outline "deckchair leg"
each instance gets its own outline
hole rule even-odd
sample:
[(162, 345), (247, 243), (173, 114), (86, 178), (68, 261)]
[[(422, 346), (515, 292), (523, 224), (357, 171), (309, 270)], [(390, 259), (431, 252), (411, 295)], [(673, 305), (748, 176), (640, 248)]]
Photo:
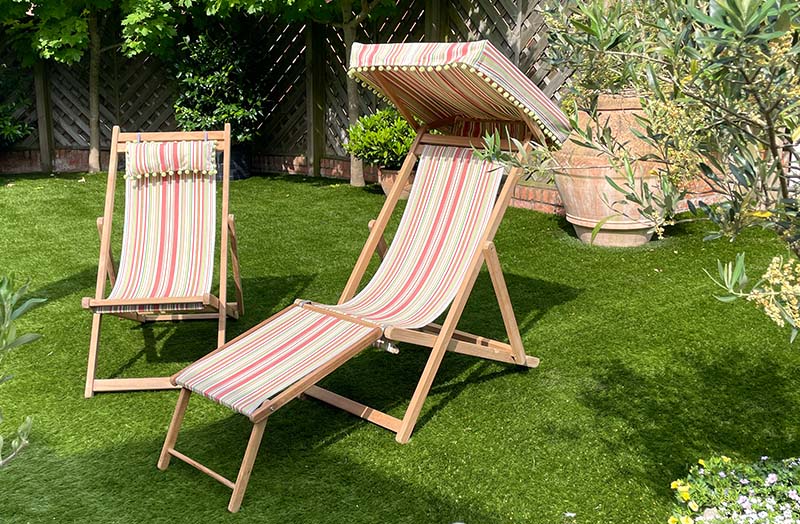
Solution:
[(256, 457), (258, 452), (265, 428), (266, 420), (254, 424), (251, 433), (241, 466), (234, 486), (232, 495), (228, 506), (228, 510), (233, 513), (238, 511), (245, 493)]
[(183, 421), (190, 397), (191, 393), (190, 389), (182, 388), (172, 417), (157, 465), (158, 469), (162, 470), (166, 470), (169, 465), (171, 457), (170, 451), (174, 450), (175, 445)]
[(96, 368), (97, 354), (100, 336), (102, 315), (98, 313), (94, 313), (92, 319), (92, 324), (88, 357), (85, 391), (84, 398), (91, 398), (94, 393), (94, 384)]
[(493, 242), (487, 242), (484, 251), (485, 260), (488, 270), (498, 302), (512, 351), (512, 355), (515, 361), (521, 365), (526, 365), (527, 358), (515, 316), (502, 270), (495, 246)]
[(230, 235), (231, 263), (237, 300), (236, 305), (239, 317), (244, 315), (243, 293), (241, 279), (240, 268), (240, 264), (238, 252), (238, 242), (235, 225), (235, 219), (233, 214), (228, 214), (228, 224)]
[(433, 348), (406, 412), (403, 417), (402, 422), (396, 436), (395, 440), (399, 443), (403, 444), (407, 443), (410, 437), (431, 387), (446, 350), (450, 337), (445, 338), (440, 336)]

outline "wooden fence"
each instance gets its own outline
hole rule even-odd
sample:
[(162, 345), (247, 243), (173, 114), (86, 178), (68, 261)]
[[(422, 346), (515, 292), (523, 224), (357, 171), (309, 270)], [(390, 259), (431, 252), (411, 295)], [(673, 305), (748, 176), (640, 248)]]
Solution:
[[(264, 105), (266, 112), (256, 149), (259, 159), (254, 166), (266, 170), (288, 170), (320, 173), (321, 165), (346, 157), (342, 145), (347, 126), (346, 84), (344, 43), (341, 31), (329, 26), (274, 22), (263, 27), (272, 45), (264, 51), (270, 58), (271, 67), (263, 71), (262, 82), (270, 86)], [(546, 28), (537, 8), (541, 0), (396, 0), (395, 16), (384, 20), (372, 20), (362, 26), (357, 40), (363, 42), (465, 41), (486, 38), (515, 62), (549, 95), (556, 96), (566, 77), (550, 68), (541, 59), (546, 46)], [(47, 170), (55, 162), (55, 169), (85, 169), (59, 161), (65, 152), (88, 149), (88, 69), (85, 64), (70, 67), (49, 63), (38, 65), (28, 78), (32, 78), (31, 86), (20, 86), (20, 92), (36, 93), (19, 112), (37, 129), (33, 134), (15, 146), (17, 150), (37, 151), (42, 169)], [(102, 56), (100, 103), (101, 144), (107, 148), (113, 124), (119, 124), (123, 129), (146, 131), (175, 129), (173, 105), (176, 84), (154, 57), (124, 58), (113, 51)], [(362, 92), (361, 113), (373, 112), (379, 105), (373, 94)]]

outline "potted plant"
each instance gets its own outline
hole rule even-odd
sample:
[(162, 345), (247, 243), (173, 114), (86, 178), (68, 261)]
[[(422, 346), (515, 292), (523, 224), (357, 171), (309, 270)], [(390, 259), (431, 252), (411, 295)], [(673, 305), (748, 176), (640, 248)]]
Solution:
[[(555, 2), (544, 14), (549, 28), (548, 60), (556, 67), (574, 72), (562, 103), (564, 109), (571, 115), (573, 134), (560, 151), (553, 153), (554, 180), (564, 203), (567, 218), (582, 241), (604, 246), (636, 246), (648, 242), (654, 232), (662, 233), (663, 217), (668, 211), (656, 205), (647, 213), (628, 205), (627, 193), (634, 193), (671, 206), (660, 197), (663, 175), (667, 175), (671, 183), (679, 185), (687, 182), (696, 166), (695, 140), (686, 131), (698, 116), (690, 107), (674, 104), (667, 107), (663, 101), (650, 97), (650, 79), (659, 63), (646, 59), (646, 42), (650, 41), (657, 21), (663, 17), (664, 4), (650, 0), (619, 2), (611, 0)], [(657, 133), (662, 139), (657, 142), (647, 138)]]
[[(414, 131), (406, 120), (393, 108), (381, 109), (373, 114), (360, 117), (355, 125), (351, 126), (348, 130), (348, 139), (345, 145), (347, 152), (369, 164), (378, 165), (378, 178), (384, 193), (388, 195), (393, 186), (401, 166), (409, 151), (414, 138)], [(402, 199), (408, 198), (413, 176), (401, 194)]]
[(198, 130), (221, 129), (227, 121), (232, 127), (231, 178), (237, 179), (249, 176), (249, 161), (250, 151), (264, 117), (262, 103), (266, 96), (259, 84), (258, 61), (250, 58), (258, 55), (247, 42), (246, 32), (235, 39), (229, 35), (209, 32), (183, 38), (179, 46), (176, 63), (178, 88), (174, 105), (176, 122), (182, 130)]

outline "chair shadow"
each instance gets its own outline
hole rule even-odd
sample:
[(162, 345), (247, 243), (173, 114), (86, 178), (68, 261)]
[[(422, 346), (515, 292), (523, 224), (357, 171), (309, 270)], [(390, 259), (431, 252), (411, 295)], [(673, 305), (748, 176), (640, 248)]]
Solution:
[[(46, 298), (49, 303), (55, 302), (63, 298), (83, 292), (87, 293), (87, 295), (93, 295), (97, 276), (97, 267), (87, 266), (78, 272), (54, 282), (50, 282), (29, 292), (28, 295), (34, 297)], [(76, 303), (76, 308), (80, 308), (80, 299)], [(89, 293), (85, 290), (91, 290)]]
[[(400, 416), (412, 395), (431, 349), (401, 343), (401, 354), (394, 355), (372, 348), (366, 349), (323, 380), (322, 385), (377, 409)], [(415, 428), (420, 429), (469, 386), (511, 375), (530, 372), (529, 368), (484, 360), (457, 354), (449, 354), (439, 369), (430, 395), (437, 397), (435, 403), (427, 403)], [(205, 326), (190, 328), (177, 322), (166, 328), (149, 324), (134, 328), (142, 331), (145, 339), (145, 348), (119, 367), (112, 376), (122, 375), (142, 358), (157, 362), (186, 362), (195, 360), (215, 348), (198, 344), (197, 340), (209, 340), (213, 346), (216, 339), (216, 323), (209, 321)], [(505, 278), (523, 338), (549, 310), (576, 298), (581, 290), (564, 285), (510, 273)], [(247, 322), (232, 322), (228, 340), (251, 327), (300, 296), (314, 276), (296, 275), (291, 277), (252, 279), (243, 285), (248, 296), (260, 297), (252, 307), (245, 296)], [(458, 327), (474, 334), (503, 341), (507, 338), (492, 284), (487, 272), (483, 271), (477, 280)], [(353, 426), (364, 422), (348, 415), (346, 424), (340, 433), (326, 431), (328, 441), (335, 441), (350, 432)]]
[[(491, 524), (507, 523), (507, 516), (486, 507), (479, 499), (449, 496), (434, 487), (412, 482), (390, 468), (361, 463), (350, 454), (352, 450), (331, 448), (320, 440), (319, 427), (341, 427), (346, 418), (334, 412), (329, 413), (310, 403), (293, 403), (291, 415), (268, 425), (240, 512), (232, 517), (225, 510), (232, 491), (175, 458), (166, 471), (158, 471), (156, 463), (163, 442), (160, 437), (129, 440), (80, 454), (58, 458), (61, 481), (53, 488), (52, 471), (36, 462), (51, 463), (52, 457), (30, 456), (27, 478), (32, 495), (45, 503), (39, 508), (20, 508), (21, 516), (41, 520), (63, 520), (64, 515), (52, 515), (51, 500), (79, 492), (91, 502), (80, 507), (80, 519), (97, 520), (111, 508), (118, 508), (117, 516), (131, 518), (139, 510), (148, 514), (174, 515), (190, 511), (196, 520), (202, 515), (204, 521), (281, 522), (476, 522)], [(197, 427), (191, 426), (191, 402), (186, 423), (177, 443), (178, 449), (229, 478), (235, 478), (251, 427), (248, 420), (241, 416), (225, 418)], [(386, 449), (401, 461), (413, 460), (413, 456), (387, 436)], [(160, 413), (165, 428), (170, 414)]]
[(686, 465), (715, 453), (756, 459), (762, 455), (787, 457), (800, 455), (800, 438), (797, 434), (797, 418), (794, 414), (800, 411), (794, 392), (797, 384), (795, 378), (775, 372), (782, 367), (760, 355), (757, 359), (736, 348), (728, 348), (723, 352), (713, 354), (704, 361), (698, 361), (687, 354), (684, 361), (692, 364), (673, 366), (656, 376), (638, 372), (621, 360), (595, 361), (587, 372), (594, 380), (594, 388), (583, 392), (579, 399), (582, 404), (594, 411), (598, 424), (621, 424), (628, 431), (614, 432), (621, 440), (606, 439), (604, 443), (612, 454), (618, 454), (621, 449), (630, 448), (644, 463), (626, 473), (671, 498), (671, 493), (664, 488), (669, 482), (686, 474)]
[[(411, 398), (431, 349), (400, 343), (400, 354), (393, 355), (377, 349), (368, 349), (338, 369), (323, 381), (322, 385), (377, 409), (400, 416)], [(489, 361), (465, 355), (448, 353), (440, 366), (430, 396), (437, 396), (435, 404), (427, 403), (416, 425), (417, 431), (469, 386), (511, 375), (532, 372), (529, 368)], [(580, 294), (580, 289), (514, 274), (506, 274), (506, 282), (517, 319), (523, 319), (519, 324), (522, 337), (535, 328), (536, 324), (550, 309), (574, 299)], [(508, 341), (491, 282), (485, 270), (479, 277), (459, 323), (459, 329), (478, 335), (503, 341)]]
[[(190, 362), (199, 358), (216, 348), (217, 326), (216, 320), (197, 320), (177, 322), (152, 322), (132, 325), (131, 330), (141, 332), (144, 340), (143, 348), (115, 370), (110, 376), (114, 377), (121, 376), (143, 358), (150, 362), (167, 363), (171, 362), (182, 363)], [(239, 320), (228, 319), (225, 339), (230, 340), (289, 304), (304, 291), (314, 279), (316, 275), (288, 275), (290, 276), (243, 278), (242, 285), (244, 293), (245, 316)]]

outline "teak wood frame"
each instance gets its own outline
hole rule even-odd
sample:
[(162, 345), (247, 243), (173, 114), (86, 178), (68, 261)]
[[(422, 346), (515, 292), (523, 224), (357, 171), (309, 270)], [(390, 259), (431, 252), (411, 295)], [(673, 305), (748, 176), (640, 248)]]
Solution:
[[(111, 315), (139, 322), (218, 319), (217, 346), (224, 345), (227, 317), (238, 318), (244, 311), (236, 232), (234, 215), (229, 214), (230, 157), (230, 124), (225, 124), (223, 131), (169, 132), (148, 133), (120, 132), (119, 126), (113, 126), (105, 203), (103, 216), (97, 219), (97, 227), (100, 238), (100, 249), (95, 297), (82, 299), (82, 307), (88, 309), (102, 305), (159, 305), (169, 309), (170, 304), (191, 303), (202, 303), (204, 308), (198, 312), (164, 313), (139, 313), (133, 312), (103, 313), (93, 312), (84, 396), (90, 398), (97, 392), (112, 392), (146, 390), (176, 389), (168, 377), (97, 379), (95, 375), (103, 315)], [(111, 247), (111, 237), (118, 162), (118, 154), (125, 152), (127, 142), (148, 141), (204, 140), (217, 140), (216, 150), (223, 152), (221, 243), (220, 248), (219, 297), (209, 294), (193, 297), (180, 297), (127, 300), (104, 299), (107, 280), (113, 288), (117, 274)], [(236, 295), (236, 302), (227, 302), (228, 251), (230, 247), (231, 263)]]
[[(302, 395), (318, 399), (396, 433), (396, 442), (406, 443), (410, 437), (445, 353), (450, 351), (527, 367), (538, 367), (539, 358), (526, 355), (493, 240), (522, 171), (514, 168), (508, 175), (497, 198), (479, 248), (474, 253), (466, 276), (459, 288), (443, 324), (431, 324), (419, 330), (388, 327), (382, 334), (387, 339), (429, 347), (431, 352), (404, 416), (400, 419), (315, 385), (322, 379), (365, 348), (380, 335), (381, 327), (362, 320), (325, 310), (308, 303), (295, 303), (252, 329), (256, 329), (295, 307), (315, 309), (373, 327), (372, 332), (343, 352), (338, 358), (316, 370), (265, 403), (249, 417), (253, 426), (236, 481), (230, 480), (175, 449), (175, 445), (191, 394), (190, 389), (182, 388), (168, 430), (157, 465), (160, 470), (166, 470), (172, 457), (178, 458), (233, 490), (227, 509), (233, 513), (239, 510), (251, 473), (268, 417), (291, 400)], [(339, 301), (343, 303), (355, 295), (371, 259), (376, 254), (383, 259), (387, 248), (384, 232), (415, 165), (422, 146), (431, 144), (464, 147), (482, 147), (481, 139), (429, 134), (424, 126), (419, 130), (394, 184), (378, 217), (369, 223), (369, 235)], [(488, 269), (509, 339), (506, 343), (470, 334), (455, 329), (484, 262)], [(234, 343), (246, 333), (228, 343)]]

